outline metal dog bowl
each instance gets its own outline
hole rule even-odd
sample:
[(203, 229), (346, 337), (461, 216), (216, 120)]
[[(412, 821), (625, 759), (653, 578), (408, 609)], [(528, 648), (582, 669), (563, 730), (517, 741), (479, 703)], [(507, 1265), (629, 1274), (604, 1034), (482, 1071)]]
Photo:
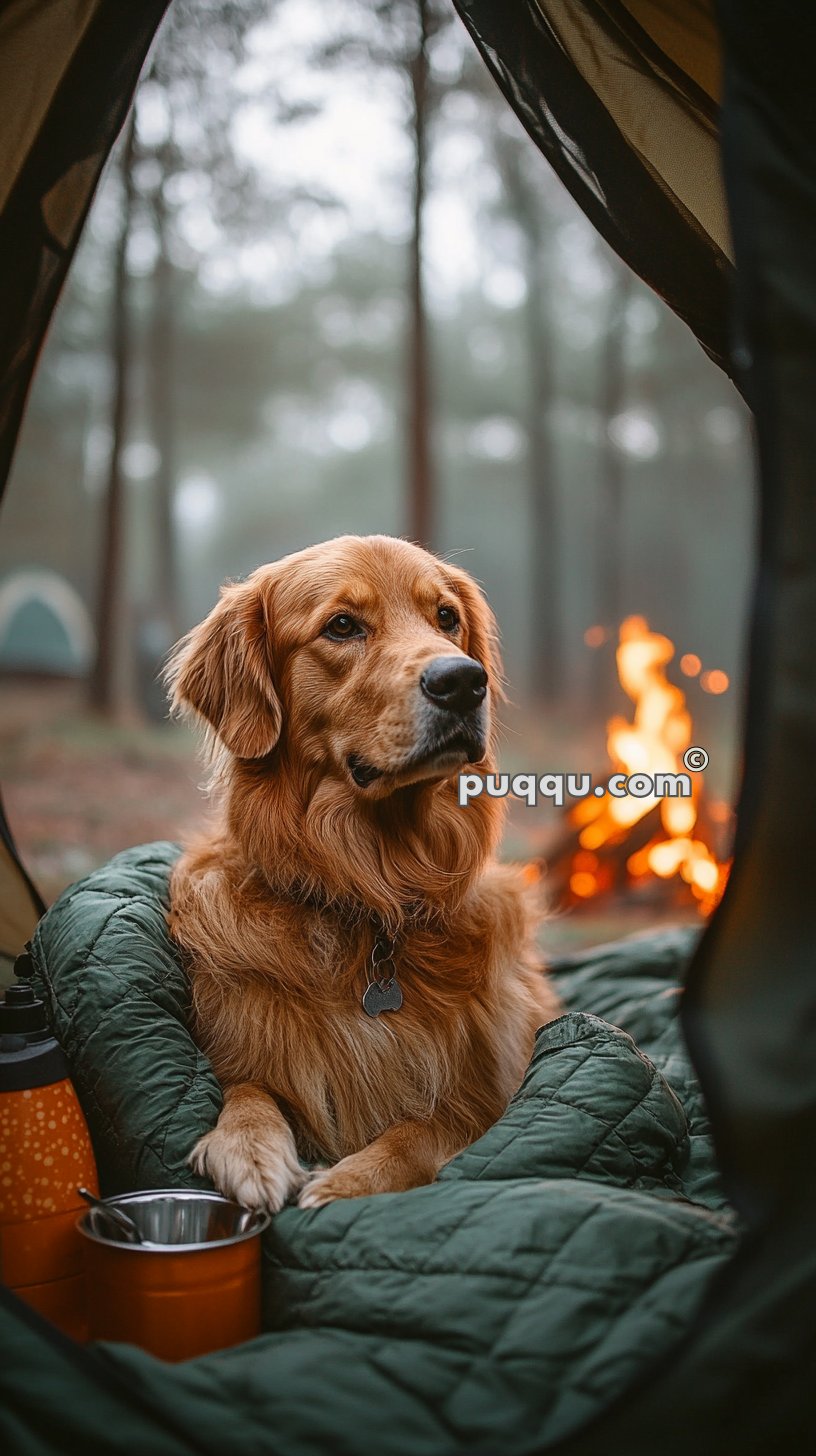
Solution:
[[(88, 1210), (77, 1225), (84, 1236), (84, 1264), (91, 1338), (135, 1343), (163, 1360), (179, 1361), (239, 1344), (261, 1333), (261, 1234), (270, 1224), (269, 1214), (244, 1208), (219, 1194), (186, 1190), (152, 1190), (120, 1195)], [(142, 1242), (133, 1242), (133, 1230), (110, 1221), (106, 1206), (127, 1215)]]
[(120, 1195), (102, 1201), (105, 1205), (119, 1209), (129, 1217), (140, 1235), (141, 1243), (129, 1241), (126, 1232), (104, 1217), (104, 1209), (90, 1209), (79, 1221), (79, 1230), (94, 1241), (137, 1252), (182, 1252), (235, 1244), (254, 1238), (268, 1227), (270, 1219), (267, 1213), (247, 1209), (219, 1194), (189, 1190), (149, 1190)]

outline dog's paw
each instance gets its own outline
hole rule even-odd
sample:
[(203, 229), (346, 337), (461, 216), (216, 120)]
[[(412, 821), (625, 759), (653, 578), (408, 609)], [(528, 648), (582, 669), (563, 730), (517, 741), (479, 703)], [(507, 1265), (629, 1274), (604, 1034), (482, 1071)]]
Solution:
[(195, 1172), (212, 1180), (219, 1192), (248, 1208), (277, 1212), (303, 1185), (309, 1174), (299, 1163), (293, 1140), (273, 1128), (267, 1135), (262, 1128), (249, 1132), (216, 1127), (199, 1140), (189, 1155), (188, 1162)]
[(364, 1151), (347, 1156), (331, 1168), (314, 1170), (307, 1178), (298, 1198), (298, 1205), (303, 1209), (318, 1208), (338, 1199), (361, 1197), (385, 1191), (381, 1169), (373, 1164)]

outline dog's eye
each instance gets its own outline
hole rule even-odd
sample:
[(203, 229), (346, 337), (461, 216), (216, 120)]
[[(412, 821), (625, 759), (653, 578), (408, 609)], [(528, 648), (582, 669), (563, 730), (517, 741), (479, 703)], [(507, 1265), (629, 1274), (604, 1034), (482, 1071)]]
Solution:
[(333, 640), (340, 641), (345, 641), (355, 638), (361, 638), (366, 635), (360, 622), (348, 614), (340, 613), (331, 618), (323, 630), (323, 635)]
[(444, 631), (449, 632), (453, 631), (459, 624), (459, 619), (458, 615), (454, 609), (448, 606), (440, 606), (437, 613), (438, 621), (440, 626)]

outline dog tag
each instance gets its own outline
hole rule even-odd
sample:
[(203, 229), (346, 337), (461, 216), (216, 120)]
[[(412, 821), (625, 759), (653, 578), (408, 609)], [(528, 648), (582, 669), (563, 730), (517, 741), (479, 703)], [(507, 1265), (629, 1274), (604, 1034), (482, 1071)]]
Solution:
[(381, 1012), (399, 1010), (403, 1003), (403, 995), (396, 977), (392, 976), (386, 980), (374, 980), (368, 986), (362, 998), (362, 1004), (365, 1011), (370, 1017), (377, 1017)]

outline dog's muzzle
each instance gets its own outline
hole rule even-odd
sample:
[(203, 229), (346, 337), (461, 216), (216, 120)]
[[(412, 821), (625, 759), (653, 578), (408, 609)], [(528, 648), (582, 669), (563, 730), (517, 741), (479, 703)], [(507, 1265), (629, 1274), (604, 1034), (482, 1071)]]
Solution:
[(415, 749), (401, 764), (387, 769), (379, 768), (356, 753), (350, 755), (347, 761), (352, 778), (359, 787), (366, 788), (387, 773), (403, 775), (432, 765), (453, 770), (457, 765), (480, 762), (486, 747), (486, 700), (488, 682), (485, 670), (476, 660), (461, 656), (435, 658), (423, 669), (419, 684), (424, 701), (424, 710), (420, 715), (421, 730)]

